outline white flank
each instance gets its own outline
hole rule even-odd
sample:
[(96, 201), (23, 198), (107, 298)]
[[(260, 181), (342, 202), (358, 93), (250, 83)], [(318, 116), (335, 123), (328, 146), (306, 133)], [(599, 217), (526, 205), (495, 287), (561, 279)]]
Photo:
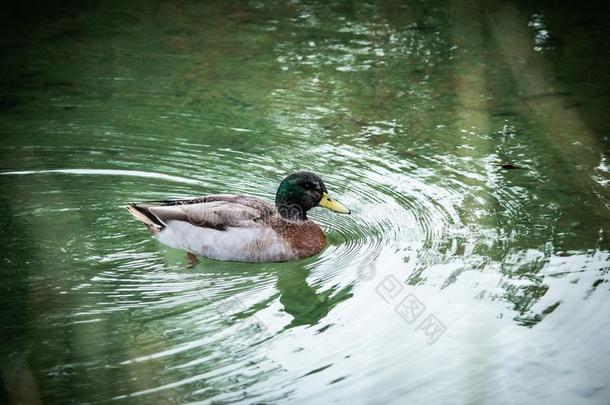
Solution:
[(166, 227), (160, 234), (156, 236), (159, 241), (171, 247), (186, 250), (194, 254), (218, 260), (257, 262), (280, 261), (292, 260), (296, 257), (286, 242), (278, 236), (276, 232), (272, 229), (264, 227), (240, 228), (236, 227), (229, 227), (222, 231), (209, 228), (198, 227), (186, 222), (174, 220), (166, 222)]

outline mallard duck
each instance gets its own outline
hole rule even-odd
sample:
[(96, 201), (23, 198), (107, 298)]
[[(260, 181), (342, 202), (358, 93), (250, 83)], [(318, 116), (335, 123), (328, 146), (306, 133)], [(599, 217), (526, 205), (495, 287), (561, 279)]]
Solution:
[(318, 225), (307, 217), (307, 212), (314, 207), (320, 206), (341, 214), (350, 214), (349, 210), (340, 203), (330, 198), (326, 186), (320, 177), (310, 172), (297, 172), (286, 177), (280, 184), (277, 190), (274, 204), (252, 196), (225, 194), (211, 195), (185, 200), (172, 200), (149, 203), (131, 203), (127, 208), (132, 215), (145, 224), (154, 237), (168, 246), (185, 250), (191, 254), (219, 260), (254, 262), (272, 262), (294, 260), (308, 257), (319, 253), (325, 245), (326, 241), (324, 233)]

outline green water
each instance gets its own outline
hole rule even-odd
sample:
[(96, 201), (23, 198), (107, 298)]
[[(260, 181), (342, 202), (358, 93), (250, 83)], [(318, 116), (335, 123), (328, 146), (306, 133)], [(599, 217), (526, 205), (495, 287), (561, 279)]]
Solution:
[[(166, 1), (9, 2), (1, 6), (0, 103), (0, 244), (1, 248), (0, 317), (0, 403), (304, 403), (407, 404), (608, 403), (610, 321), (608, 275), (610, 255), (609, 129), (608, 7), (557, 2), (451, 1), (251, 1), (170, 2)], [(321, 174), (333, 196), (353, 210), (350, 217), (314, 209), (311, 215), (326, 231), (329, 246), (319, 255), (298, 262), (267, 264), (226, 263), (203, 259), (192, 268), (184, 253), (159, 244), (123, 209), (127, 202), (228, 192), (251, 194), (271, 200), (282, 177), (303, 168)]]

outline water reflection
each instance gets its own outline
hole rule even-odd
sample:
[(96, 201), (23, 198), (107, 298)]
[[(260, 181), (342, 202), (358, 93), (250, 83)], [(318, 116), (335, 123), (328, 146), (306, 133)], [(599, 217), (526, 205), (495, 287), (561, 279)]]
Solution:
[(338, 304), (342, 301), (351, 297), (349, 286), (336, 292), (331, 289), (318, 293), (307, 283), (307, 279), (309, 272), (305, 269), (296, 270), (286, 271), (278, 273), (277, 287), (280, 292), (279, 299), (285, 311), (294, 318), (287, 327), (291, 327), (301, 325), (316, 325)]

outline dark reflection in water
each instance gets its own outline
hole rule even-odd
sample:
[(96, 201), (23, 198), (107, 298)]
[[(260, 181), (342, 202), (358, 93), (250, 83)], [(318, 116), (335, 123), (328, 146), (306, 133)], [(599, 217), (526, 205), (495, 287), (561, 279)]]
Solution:
[[(359, 403), (607, 403), (610, 371), (607, 365), (610, 318), (607, 314), (610, 218), (608, 120), (609, 71), (607, 2), (439, 1), (298, 1), (6, 2), (0, 6), (0, 190), (0, 252), (1, 403), (131, 402), (308, 403), (352, 402)], [(226, 192), (250, 194), (272, 199), (279, 180), (299, 168), (316, 171), (354, 214), (344, 218), (316, 210), (311, 215), (327, 232), (328, 247), (316, 257), (297, 262), (266, 264), (224, 263), (204, 259), (193, 268), (182, 253), (159, 245), (123, 209), (125, 202)]]
[(282, 272), (278, 274), (277, 287), (281, 294), (279, 299), (285, 311), (293, 317), (292, 322), (288, 325), (289, 327), (301, 325), (315, 325), (328, 314), (330, 310), (339, 303), (352, 295), (349, 292), (350, 288), (345, 288), (333, 294), (333, 289), (318, 293), (308, 284), (306, 279), (309, 273), (306, 269), (300, 270), (292, 270), (289, 272)]

